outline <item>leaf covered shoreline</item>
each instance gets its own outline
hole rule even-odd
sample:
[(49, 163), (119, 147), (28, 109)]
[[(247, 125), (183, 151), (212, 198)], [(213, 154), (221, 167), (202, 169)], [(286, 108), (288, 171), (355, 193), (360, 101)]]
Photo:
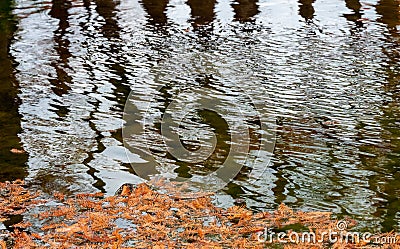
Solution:
[[(338, 221), (334, 220), (329, 212), (310, 212), (294, 211), (282, 203), (276, 211), (255, 213), (243, 207), (235, 206), (226, 209), (217, 207), (212, 204), (212, 199), (209, 195), (197, 196), (191, 198), (165, 194), (154, 190), (144, 183), (131, 188), (124, 186), (118, 195), (105, 197), (102, 193), (84, 193), (69, 197), (56, 192), (51, 200), (42, 200), (39, 192), (28, 191), (23, 181), (19, 181), (0, 183), (0, 221), (4, 222), (14, 215), (23, 215), (23, 220), (7, 229), (0, 230), (0, 248), (400, 248), (399, 243), (379, 244), (360, 242), (345, 243), (341, 241), (332, 243), (320, 236), (318, 231), (338, 230)], [(277, 232), (281, 231), (316, 232), (317, 242), (304, 241), (292, 244), (288, 237), (278, 242), (276, 238), (269, 240), (260, 240), (266, 228), (270, 228)], [(347, 220), (348, 228), (355, 225), (355, 221)], [(45, 205), (51, 201), (53, 205)]]

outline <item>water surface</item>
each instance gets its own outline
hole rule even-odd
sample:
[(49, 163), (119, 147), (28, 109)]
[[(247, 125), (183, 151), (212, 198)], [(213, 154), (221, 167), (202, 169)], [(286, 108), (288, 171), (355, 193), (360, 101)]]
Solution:
[[(260, 154), (259, 164), (268, 165), (260, 178), (252, 179), (251, 168), (245, 167), (226, 188), (218, 193), (217, 204), (224, 206), (231, 205), (235, 199), (244, 199), (248, 207), (257, 210), (269, 210), (284, 202), (292, 207), (307, 210), (331, 211), (339, 215), (349, 215), (360, 221), (364, 226), (385, 231), (398, 228), (400, 179), (399, 166), (400, 149), (399, 64), (399, 3), (394, 0), (360, 2), (356, 0), (242, 1), (154, 0), (114, 1), (110, 0), (42, 1), (16, 0), (2, 4), (1, 21), (1, 110), (2, 126), (0, 155), (2, 179), (25, 177), (30, 184), (49, 193), (56, 191), (69, 193), (100, 190), (111, 194), (125, 182), (140, 182), (127, 160), (122, 141), (123, 110), (127, 97), (132, 90), (141, 102), (136, 104), (139, 112), (150, 103), (148, 128), (151, 136), (130, 141), (140, 147), (144, 141), (151, 145), (152, 156), (166, 165), (165, 170), (183, 177), (193, 177), (218, 169), (229, 150), (229, 122), (247, 122), (250, 126), (250, 153), (257, 150), (261, 130), (255, 114), (251, 112), (251, 100), (262, 107), (262, 112), (270, 114), (276, 122), (276, 144), (270, 164), (266, 155)], [(210, 96), (221, 99), (231, 114), (226, 122), (213, 113), (191, 113), (181, 131), (183, 141), (188, 148), (196, 149), (198, 138), (216, 134), (218, 141), (214, 154), (204, 163), (183, 163), (167, 153), (160, 137), (160, 116), (178, 93), (186, 89), (206, 89)], [(10, 155), (10, 148), (18, 147), (20, 140), (27, 154)], [(245, 117), (234, 111), (238, 106), (249, 109)]]

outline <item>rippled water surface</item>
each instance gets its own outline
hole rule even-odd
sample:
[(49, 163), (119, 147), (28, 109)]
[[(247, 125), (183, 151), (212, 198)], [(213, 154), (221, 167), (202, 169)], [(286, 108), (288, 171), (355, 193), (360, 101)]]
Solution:
[[(253, 210), (269, 210), (284, 202), (292, 207), (307, 210), (327, 210), (339, 215), (350, 215), (372, 229), (390, 230), (399, 228), (400, 204), (400, 99), (399, 68), (400, 8), (397, 0), (364, 1), (310, 0), (289, 1), (167, 0), (45, 0), (5, 0), (0, 3), (0, 110), (1, 128), (0, 135), (1, 179), (25, 178), (30, 185), (46, 192), (60, 191), (68, 193), (100, 190), (111, 194), (125, 182), (140, 182), (129, 162), (140, 162), (145, 156), (139, 148), (148, 148), (153, 158), (165, 166), (160, 171), (186, 178), (207, 174), (223, 164), (232, 145), (230, 126), (248, 125), (250, 155), (257, 150), (257, 165), (265, 166), (262, 174), (255, 177), (250, 166), (243, 167), (239, 174), (219, 193), (215, 202), (223, 206), (243, 199)], [(194, 150), (199, 147), (200, 140), (216, 137), (217, 141), (210, 156), (203, 162), (183, 162), (167, 151), (161, 136), (161, 116), (174, 111), (183, 111), (184, 107), (167, 110), (173, 101), (190, 104), (200, 97), (211, 100), (217, 99), (226, 117), (210, 111), (193, 111), (186, 115), (178, 131), (185, 147)], [(129, 137), (130, 145), (138, 149), (126, 156), (122, 136), (124, 105), (131, 92), (135, 98), (133, 105), (138, 114), (147, 114), (143, 120), (148, 130), (145, 136)], [(263, 133), (255, 107), (274, 122), (275, 146), (271, 159), (264, 147), (258, 147)], [(26, 154), (10, 153), (11, 148), (24, 149)]]

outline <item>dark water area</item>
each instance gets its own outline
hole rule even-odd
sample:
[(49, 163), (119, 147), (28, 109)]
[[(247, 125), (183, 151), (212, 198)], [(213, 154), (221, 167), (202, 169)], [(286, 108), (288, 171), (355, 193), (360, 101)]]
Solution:
[(17, 28), (17, 22), (12, 12), (11, 1), (2, 1), (0, 4), (0, 104), (0, 163), (0, 181), (8, 180), (23, 179), (27, 175), (26, 164), (28, 158), (27, 155), (18, 155), (11, 153), (11, 149), (22, 149), (22, 145), (20, 141), (19, 135), (21, 131), (21, 117), (19, 114), (18, 109), (21, 102), (18, 96), (18, 82), (15, 77), (15, 68), (16, 64), (9, 50), (13, 37), (13, 35)]
[[(400, 54), (400, 2), (393, 0), (368, 1), (348, 0), (344, 1), (328, 0), (271, 1), (243, 0), (234, 1), (164, 0), (45, 0), (5, 0), (0, 3), (0, 125), (0, 180), (24, 178), (31, 187), (50, 193), (57, 191), (68, 193), (102, 191), (112, 195), (123, 183), (142, 182), (130, 165), (148, 156), (139, 150), (148, 146), (155, 161), (162, 162), (164, 174), (188, 178), (206, 174), (219, 168), (230, 151), (229, 124), (249, 124), (249, 155), (257, 153), (258, 159), (254, 167), (246, 165), (226, 187), (218, 193), (214, 202), (221, 206), (229, 206), (239, 199), (255, 211), (275, 209), (282, 202), (295, 209), (329, 211), (339, 216), (348, 215), (359, 221), (361, 226), (374, 231), (399, 230), (400, 202), (398, 197), (400, 193)], [(165, 148), (160, 132), (162, 124), (158, 118), (161, 113), (166, 113), (173, 100), (195, 100), (196, 95), (178, 95), (197, 88), (215, 99), (220, 99), (222, 107), (229, 113), (226, 120), (212, 112), (192, 112), (184, 121), (179, 131), (184, 145), (194, 150), (198, 147), (198, 141), (216, 134), (217, 142), (213, 153), (206, 161), (189, 163), (177, 159)], [(130, 145), (138, 149), (127, 158), (122, 137), (124, 106), (132, 91), (136, 98), (134, 105), (138, 114), (147, 113), (148, 135), (129, 138)], [(275, 146), (272, 158), (258, 145), (262, 132), (251, 102), (275, 121)], [(264, 172), (255, 178), (251, 171), (259, 168)], [(13, 148), (26, 150), (25, 154), (10, 153)]]

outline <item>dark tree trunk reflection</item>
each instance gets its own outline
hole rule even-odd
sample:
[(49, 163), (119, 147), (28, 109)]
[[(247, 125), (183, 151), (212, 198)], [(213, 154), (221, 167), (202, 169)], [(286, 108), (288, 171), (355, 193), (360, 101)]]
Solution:
[(21, 130), (20, 116), (18, 110), (20, 104), (20, 100), (18, 97), (18, 83), (15, 77), (15, 73), (14, 66), (15, 62), (9, 52), (10, 46), (14, 32), (16, 31), (17, 25), (11, 13), (13, 1), (8, 0), (0, 1), (0, 181), (9, 180), (14, 180), (18, 178), (23, 179), (26, 175), (25, 165), (27, 161), (28, 157), (26, 154), (13, 154), (10, 150), (14, 148), (17, 149), (22, 149), (18, 135)]

